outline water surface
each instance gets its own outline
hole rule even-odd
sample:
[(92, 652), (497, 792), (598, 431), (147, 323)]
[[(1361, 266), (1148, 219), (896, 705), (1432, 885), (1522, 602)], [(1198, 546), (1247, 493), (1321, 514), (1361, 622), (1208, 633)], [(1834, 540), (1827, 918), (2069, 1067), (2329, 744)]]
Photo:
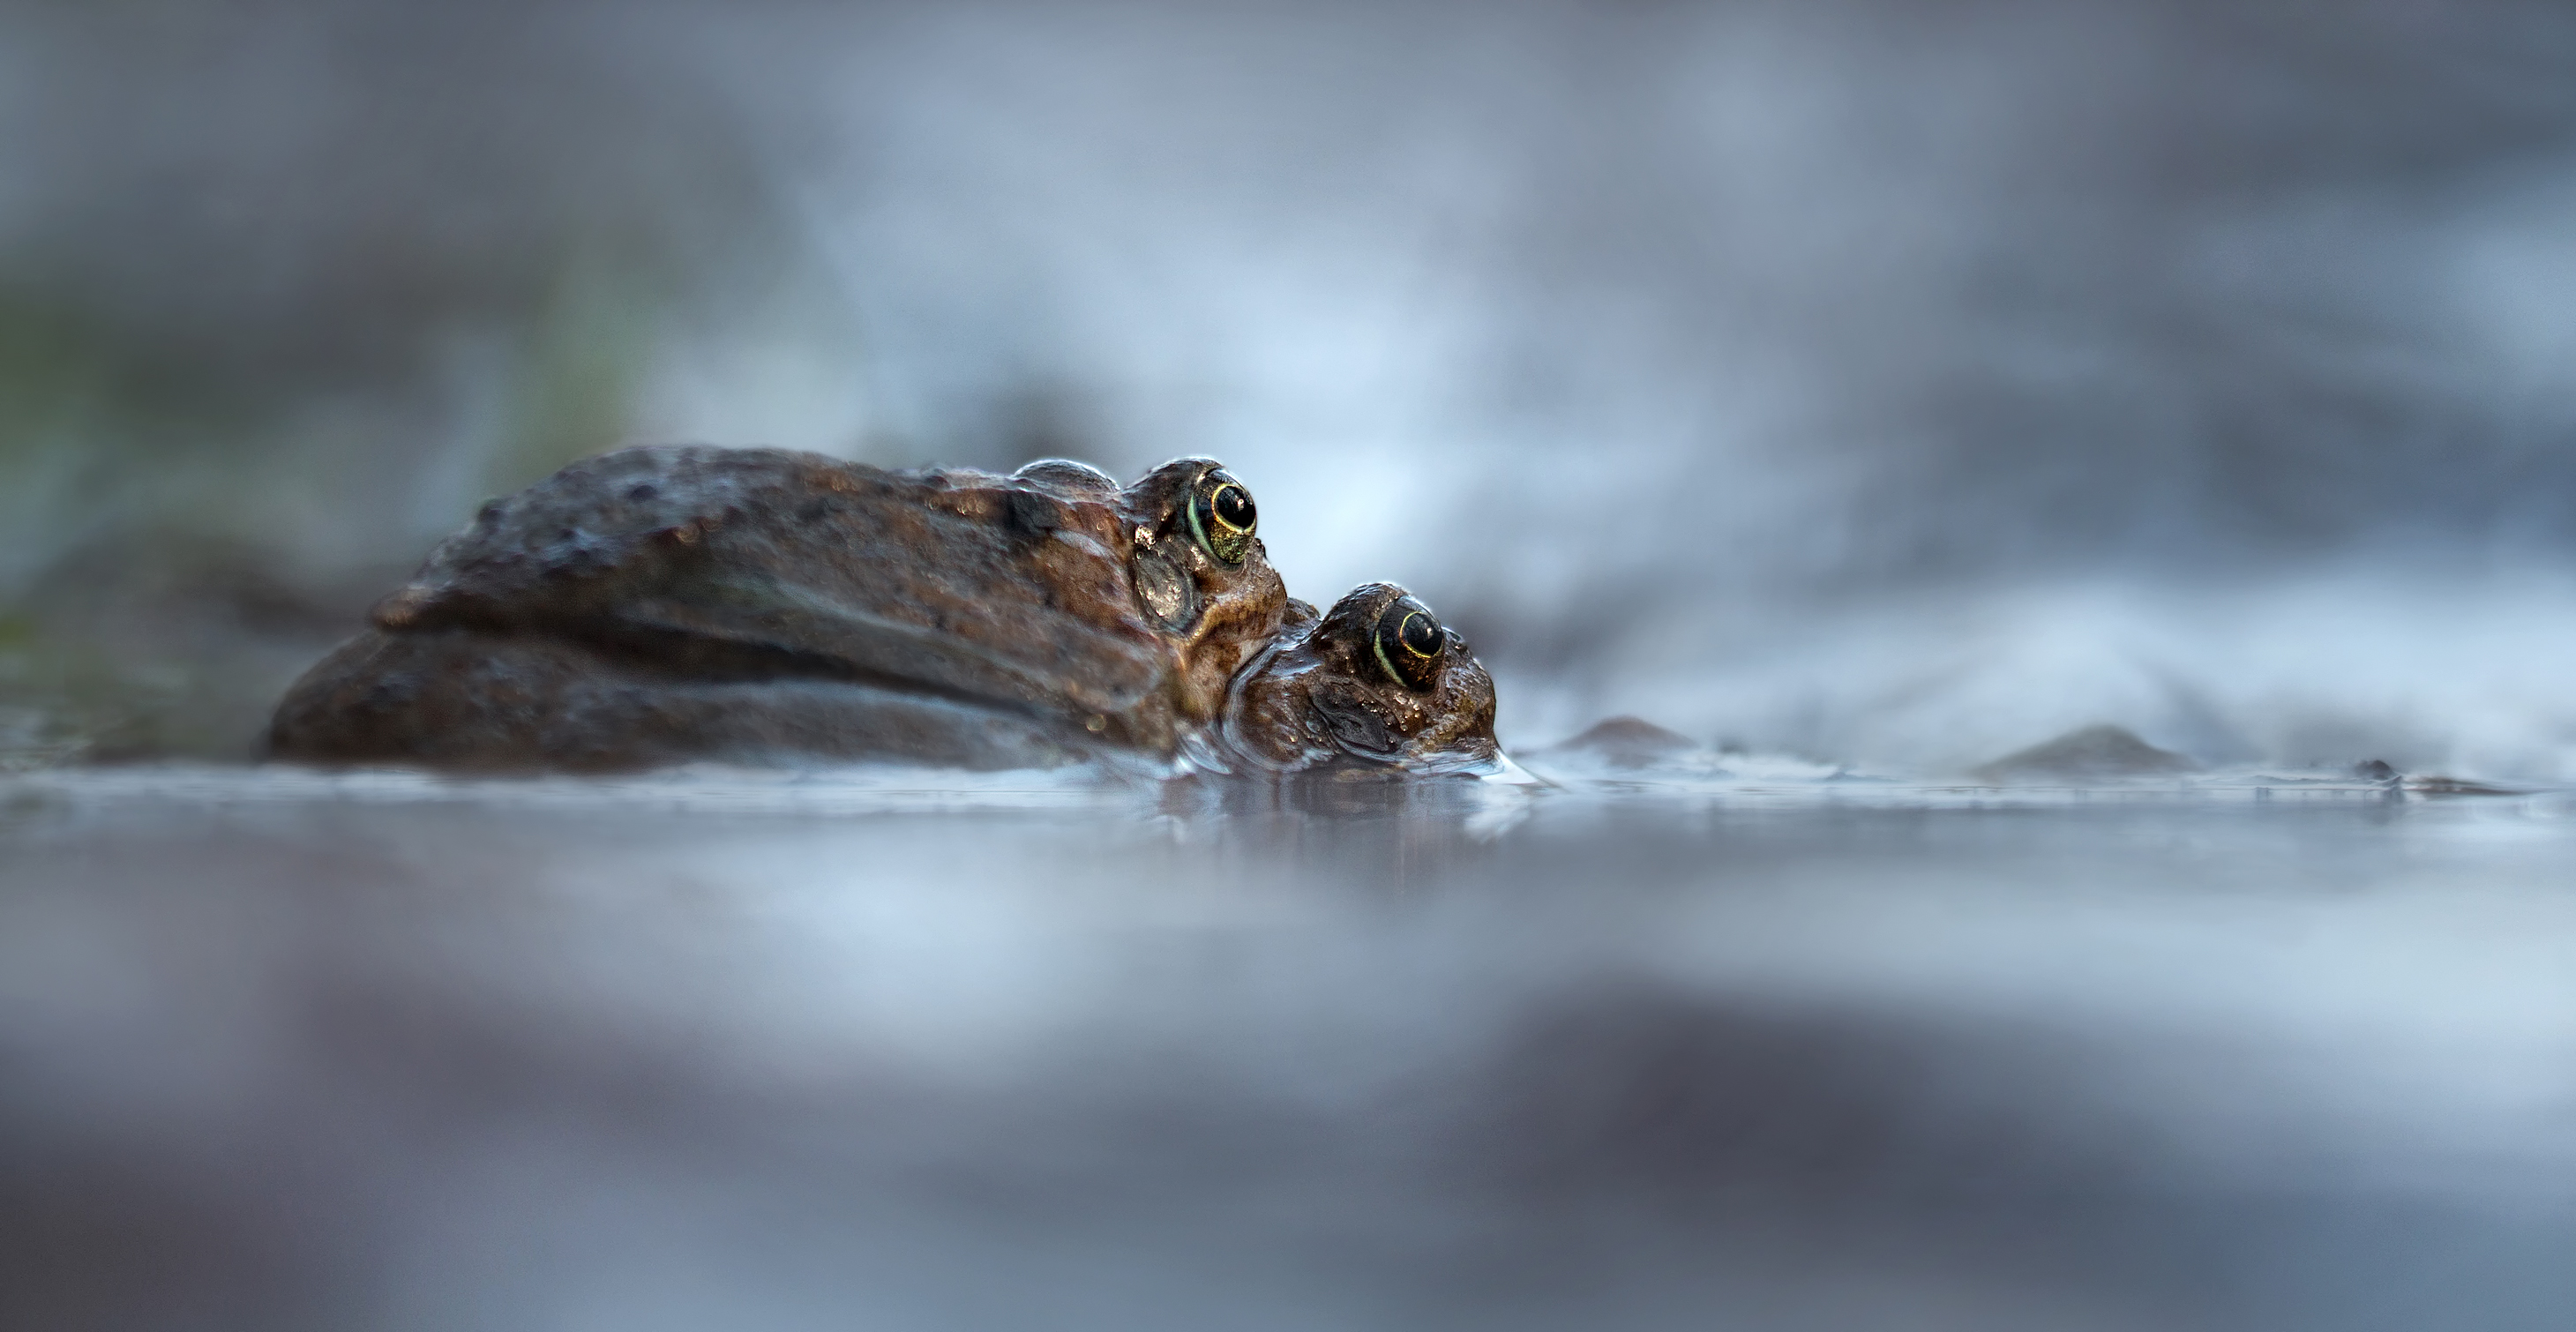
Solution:
[(12, 1327), (2035, 1328), (2559, 1328), (2576, 1294), (2576, 802), (2554, 793), (2463, 800), (2350, 783), (2218, 782), (2075, 793), (1812, 780), (1250, 788), (872, 772), (505, 783), (210, 767), (25, 774), (0, 790), (0, 1312)]

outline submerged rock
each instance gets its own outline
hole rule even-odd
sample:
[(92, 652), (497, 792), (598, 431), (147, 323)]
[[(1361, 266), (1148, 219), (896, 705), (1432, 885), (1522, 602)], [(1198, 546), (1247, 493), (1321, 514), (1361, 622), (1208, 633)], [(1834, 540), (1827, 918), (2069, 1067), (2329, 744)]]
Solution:
[(2439, 775), (2428, 775), (2405, 781), (2405, 789), (2419, 795), (2464, 796), (2512, 796), (2529, 794), (2524, 790), (2471, 780)]
[(1644, 768), (1658, 766), (1698, 751), (1703, 747), (1687, 737), (1629, 714), (1606, 719), (1575, 736), (1535, 753), (1530, 758), (1583, 760), (1615, 768)]
[(1972, 770), (1969, 775), (1980, 780), (2001, 782), (2064, 779), (2105, 779), (2172, 775), (2200, 771), (2200, 765), (2184, 755), (2156, 748), (2121, 726), (2102, 724), (2077, 729), (2043, 743), (2009, 754)]

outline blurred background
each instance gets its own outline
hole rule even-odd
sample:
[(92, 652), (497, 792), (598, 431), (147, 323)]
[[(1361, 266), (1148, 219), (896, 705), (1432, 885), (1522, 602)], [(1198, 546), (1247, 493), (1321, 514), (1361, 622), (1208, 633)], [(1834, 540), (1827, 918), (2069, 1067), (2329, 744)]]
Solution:
[(480, 500), (618, 443), (679, 440), (807, 448), (899, 466), (1081, 455), (1126, 475), (1182, 452), (1222, 456), (1260, 495), (1269, 550), (1296, 593), (1320, 602), (1369, 577), (1406, 582), (1470, 636), (1501, 682), (1503, 738), (1526, 748), (1629, 711), (1710, 741), (1895, 769), (1948, 772), (2078, 725), (2110, 721), (2208, 763), (2351, 763), (2576, 778), (2576, 68), (2576, 12), (2551, 2), (1313, 4), (217, 3), (14, 3), (0, 7), (0, 758), (245, 757), (274, 696)]

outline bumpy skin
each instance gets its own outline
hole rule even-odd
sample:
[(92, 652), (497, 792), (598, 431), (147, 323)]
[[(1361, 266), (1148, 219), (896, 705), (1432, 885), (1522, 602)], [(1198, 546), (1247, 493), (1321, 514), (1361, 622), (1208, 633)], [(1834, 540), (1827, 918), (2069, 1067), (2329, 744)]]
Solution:
[(1256, 539), (1238, 565), (1217, 560), (1193, 534), (1188, 509), (1213, 460), (1179, 459), (1126, 488), (1083, 464), (1049, 460), (1008, 476), (965, 470), (893, 472), (810, 454), (689, 447), (630, 449), (577, 463), (522, 493), (486, 505), (473, 526), (442, 543), (412, 582), (377, 605), (372, 630), (333, 653), (292, 687), (271, 725), (271, 752), (300, 761), (417, 763), (450, 768), (632, 768), (680, 760), (885, 757), (976, 767), (1044, 766), (1114, 750), (1168, 757), (1220, 713), (1237, 670), (1277, 635), (1289, 598)]
[(1425, 687), (1410, 687), (1376, 656), (1379, 624), (1389, 607), (1409, 598), (1402, 587), (1378, 582), (1355, 589), (1319, 617), (1310, 605), (1294, 601), (1277, 640), (1247, 664), (1228, 701), (1218, 740), (1229, 766), (1278, 773), (1337, 766), (1380, 767), (1416, 774), (1491, 773), (1503, 767), (1494, 733), (1495, 693), (1490, 675), (1455, 630), (1442, 629), (1423, 668)]

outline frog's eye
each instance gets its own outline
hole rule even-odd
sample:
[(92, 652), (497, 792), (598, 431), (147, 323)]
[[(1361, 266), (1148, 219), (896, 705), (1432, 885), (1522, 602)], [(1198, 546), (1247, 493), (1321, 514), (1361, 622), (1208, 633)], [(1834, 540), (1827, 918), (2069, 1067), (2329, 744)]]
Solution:
[(1409, 595), (1396, 598), (1379, 616), (1374, 635), (1375, 656), (1391, 678), (1412, 691), (1426, 691), (1434, 686), (1448, 635), (1427, 607)]
[(1257, 508), (1247, 488), (1222, 469), (1210, 469), (1199, 481), (1188, 510), (1192, 533), (1209, 553), (1226, 565), (1242, 564), (1251, 547), (1257, 522)]

